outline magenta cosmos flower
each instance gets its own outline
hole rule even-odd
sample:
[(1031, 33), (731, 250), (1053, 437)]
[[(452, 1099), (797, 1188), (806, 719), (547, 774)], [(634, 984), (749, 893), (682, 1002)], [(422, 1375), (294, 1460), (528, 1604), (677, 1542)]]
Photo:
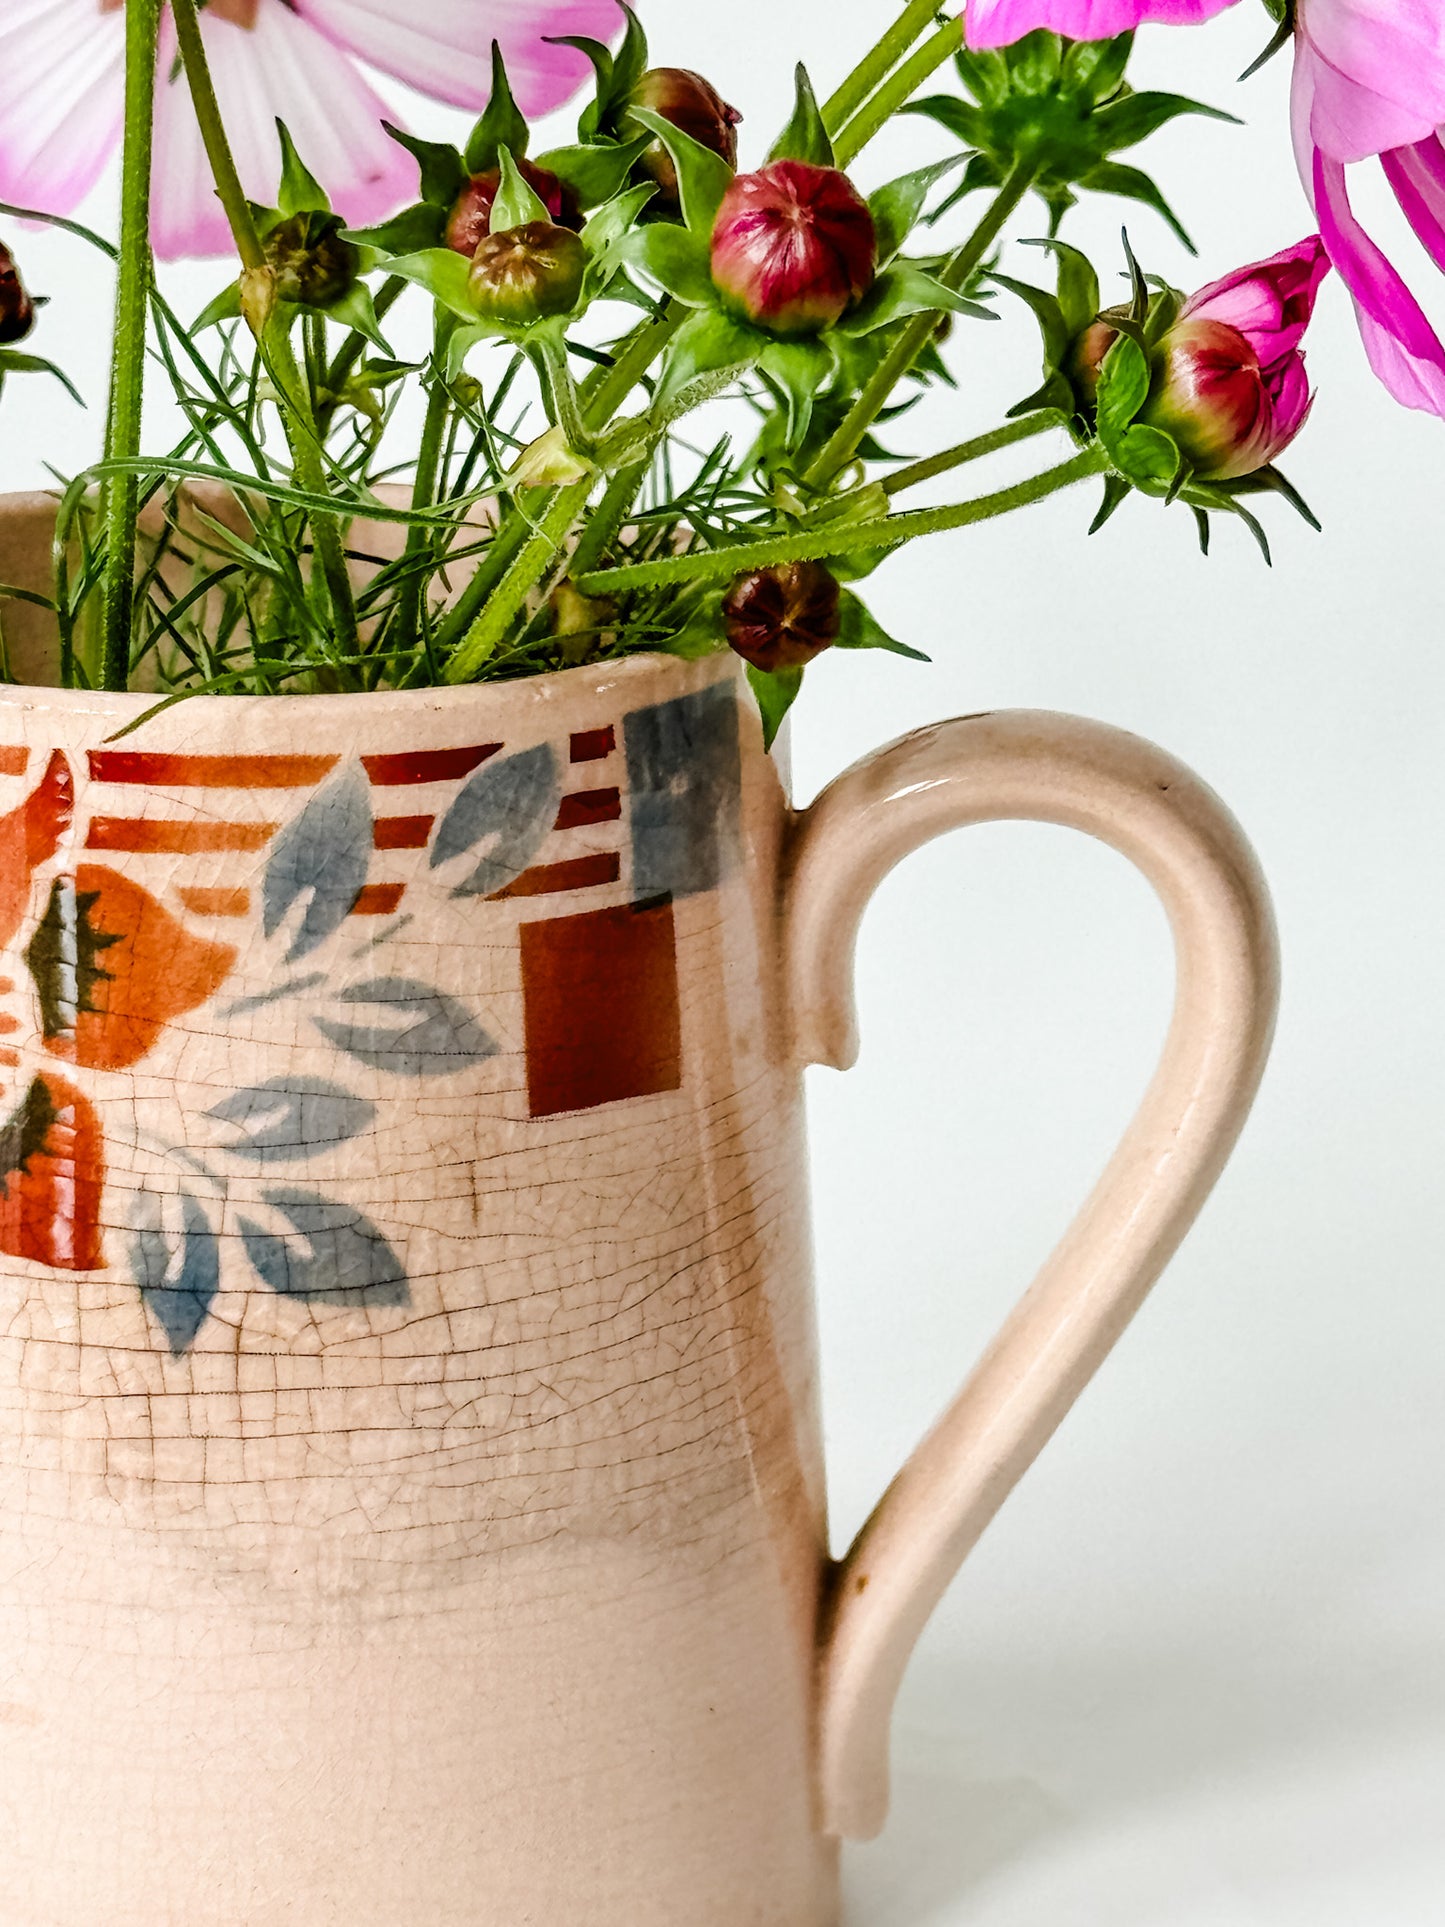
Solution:
[[(583, 55), (544, 43), (549, 36), (583, 34), (609, 40), (620, 21), (615, 0), (210, 0), (200, 18), (218, 94), (244, 186), (262, 204), (274, 200), (281, 161), (274, 120), (284, 119), (306, 161), (348, 220), (361, 225), (381, 218), (416, 191), (416, 164), (384, 133), (381, 120), (398, 118), (362, 75), (359, 61), (446, 103), (480, 111), (490, 92), (492, 41), (501, 43), (520, 107), (533, 116), (565, 101), (592, 72)], [(58, 214), (70, 212), (94, 185), (122, 137), (124, 0), (0, 0), (0, 199)], [(175, 34), (167, 20), (158, 82), (153, 235), (158, 252), (168, 257), (230, 253), (231, 237), (215, 196), (185, 82), (175, 72)]]
[(1009, 45), (1035, 29), (1050, 29), (1075, 39), (1094, 40), (1109, 38), (1150, 22), (1170, 24), (1197, 24), (1215, 16), (1235, 0), (968, 0), (965, 17), (968, 45), (983, 50)]
[(1407, 219), (1437, 267), (1445, 271), (1445, 28), (1445, 7), (1440, 0), (1300, 0), (1297, 17), (1294, 101), (1295, 136), (1301, 169), (1332, 258), (1354, 299), (1369, 360), (1389, 391), (1404, 404), (1445, 416), (1445, 347), (1400, 273), (1361, 225), (1350, 203), (1347, 166), (1377, 156)]

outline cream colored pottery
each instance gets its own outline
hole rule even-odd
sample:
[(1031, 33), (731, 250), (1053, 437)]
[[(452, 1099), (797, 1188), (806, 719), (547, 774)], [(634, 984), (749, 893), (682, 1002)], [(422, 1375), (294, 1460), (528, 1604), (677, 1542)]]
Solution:
[[(1214, 794), (1162, 752), (1100, 725), (1037, 713), (950, 722), (881, 751), (794, 815), (733, 662), (641, 659), (503, 686), (358, 697), (186, 700), (127, 733), (150, 699), (0, 689), (0, 1800), (0, 1923), (33, 1927), (834, 1927), (839, 1839), (882, 1825), (890, 1708), (915, 1636), (958, 1565), (1120, 1334), (1199, 1209), (1233, 1144), (1262, 1072), (1276, 1003), (1276, 957), (1267, 898), (1248, 845)], [(1179, 943), (1180, 999), (1164, 1062), (1139, 1118), (1072, 1232), (841, 1565), (828, 1557), (804, 1162), (801, 1070), (853, 1059), (850, 962), (858, 920), (879, 879), (926, 838), (1001, 816), (1043, 819), (1098, 835), (1136, 861), (1166, 901)], [(43, 582), (47, 503), (16, 503), (0, 539), (0, 574)], [(45, 673), (36, 611), (5, 611), (13, 662)]]

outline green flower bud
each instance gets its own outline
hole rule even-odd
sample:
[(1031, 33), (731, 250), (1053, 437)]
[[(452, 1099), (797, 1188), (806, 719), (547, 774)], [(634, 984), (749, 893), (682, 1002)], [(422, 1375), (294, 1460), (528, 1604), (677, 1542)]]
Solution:
[(320, 211), (302, 211), (283, 219), (263, 237), (268, 262), (275, 275), (275, 296), (281, 301), (319, 309), (327, 309), (343, 299), (359, 279), (360, 255), (356, 247), (341, 237), (342, 218)]
[(548, 222), (534, 221), (500, 234), (490, 234), (479, 244), (473, 259), (469, 285), (471, 301), (482, 318), (514, 326), (525, 326), (548, 317), (570, 314), (581, 298), (589, 258), (578, 234)]

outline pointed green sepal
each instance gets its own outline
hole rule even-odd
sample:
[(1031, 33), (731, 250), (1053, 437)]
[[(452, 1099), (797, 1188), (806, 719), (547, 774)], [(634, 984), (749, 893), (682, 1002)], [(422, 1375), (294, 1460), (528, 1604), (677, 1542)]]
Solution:
[(638, 160), (653, 143), (649, 135), (627, 142), (603, 141), (555, 149), (537, 157), (536, 165), (556, 176), (572, 189), (582, 207), (592, 208), (611, 200), (623, 191)]
[(469, 323), (477, 323), (477, 311), (469, 295), (470, 264), (463, 256), (447, 248), (433, 248), (392, 260), (389, 264), (389, 273), (424, 287), (437, 301)]
[(278, 118), (275, 123), (281, 143), (282, 165), (277, 210), (283, 216), (312, 212), (331, 213), (331, 203), (325, 191), (300, 158), (286, 123)]
[(840, 596), (841, 629), (834, 645), (842, 649), (881, 649), (917, 662), (930, 663), (931, 657), (895, 639), (884, 630), (861, 599), (846, 588)]
[(689, 229), (663, 224), (637, 228), (625, 240), (625, 258), (652, 282), (685, 305), (694, 308), (718, 307), (719, 296), (712, 280), (709, 249), (705, 242)]
[(464, 162), (467, 173), (473, 176), (485, 173), (499, 165), (499, 151), (504, 147), (515, 157), (525, 157), (530, 142), (530, 130), (514, 99), (500, 45), (495, 40), (492, 45), (492, 91), (488, 106), (472, 131), (465, 151)]
[(760, 358), (763, 374), (782, 392), (787, 410), (787, 445), (791, 450), (800, 447), (807, 439), (817, 398), (830, 382), (837, 368), (833, 353), (822, 339), (773, 340)]
[(190, 331), (194, 336), (226, 321), (239, 319), (242, 314), (240, 284), (237, 280), (231, 282), (212, 299), (193, 323)]
[(447, 218), (440, 207), (422, 200), (385, 222), (366, 229), (342, 230), (342, 238), (381, 257), (383, 263), (388, 263), (392, 257), (408, 255), (441, 246)]
[(698, 310), (682, 326), (672, 344), (665, 363), (655, 405), (660, 412), (676, 408), (695, 386), (710, 384), (758, 365), (774, 338), (735, 320), (717, 309)]
[(357, 281), (341, 298), (326, 309), (327, 318), (353, 330), (389, 358), (393, 350), (381, 334), (371, 291), (364, 283)]
[(696, 235), (710, 241), (721, 203), (734, 177), (734, 170), (717, 154), (704, 147), (671, 123), (649, 109), (638, 107), (631, 110), (632, 118), (647, 128), (666, 148), (676, 167), (685, 225)]
[(801, 690), (805, 671), (799, 668), (770, 674), (748, 666), (747, 678), (761, 711), (765, 749), (771, 750), (793, 705)]
[(449, 212), (467, 184), (467, 174), (460, 153), (451, 145), (423, 139), (387, 122), (382, 122), (386, 133), (418, 161), (420, 172), (419, 192), (424, 202)]
[(806, 67), (800, 63), (795, 70), (795, 105), (791, 119), (769, 154), (769, 161), (791, 160), (828, 168), (835, 166), (835, 154)]
[(898, 262), (879, 276), (861, 303), (835, 325), (837, 333), (862, 337), (909, 317), (934, 312), (990, 321), (998, 319), (992, 311), (951, 290), (934, 277), (908, 263)]
[(886, 267), (897, 256), (920, 219), (929, 194), (937, 183), (963, 164), (967, 156), (960, 154), (896, 179), (871, 195), (869, 201), (877, 238), (879, 266)]
[(537, 222), (551, 225), (552, 217), (547, 206), (521, 173), (510, 149), (504, 145), (498, 148), (498, 164), (501, 175), (501, 183), (491, 212), (490, 225), (492, 234), (503, 234), (527, 224)]

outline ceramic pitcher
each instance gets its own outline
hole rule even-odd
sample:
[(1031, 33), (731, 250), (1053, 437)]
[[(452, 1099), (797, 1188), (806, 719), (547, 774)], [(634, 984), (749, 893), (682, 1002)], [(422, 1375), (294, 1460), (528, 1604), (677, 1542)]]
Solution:
[[(0, 1922), (35, 1927), (833, 1927), (840, 1839), (883, 1823), (889, 1710), (915, 1636), (959, 1562), (1118, 1336), (1198, 1209), (1233, 1144), (1264, 1063), (1276, 996), (1271, 917), (1251, 852), (1214, 795), (1161, 752), (1099, 725), (1028, 713), (955, 721), (881, 751), (795, 815), (735, 664), (643, 658), (500, 686), (358, 697), (194, 698), (155, 714), (147, 697), (0, 689)], [(1137, 1122), (1072, 1233), (844, 1560), (828, 1557), (802, 1133), (802, 1068), (851, 1060), (850, 951), (869, 894), (898, 859), (943, 829), (1002, 816), (1072, 824), (1126, 851), (1164, 895), (1179, 940), (1180, 1000), (1164, 1063)]]

